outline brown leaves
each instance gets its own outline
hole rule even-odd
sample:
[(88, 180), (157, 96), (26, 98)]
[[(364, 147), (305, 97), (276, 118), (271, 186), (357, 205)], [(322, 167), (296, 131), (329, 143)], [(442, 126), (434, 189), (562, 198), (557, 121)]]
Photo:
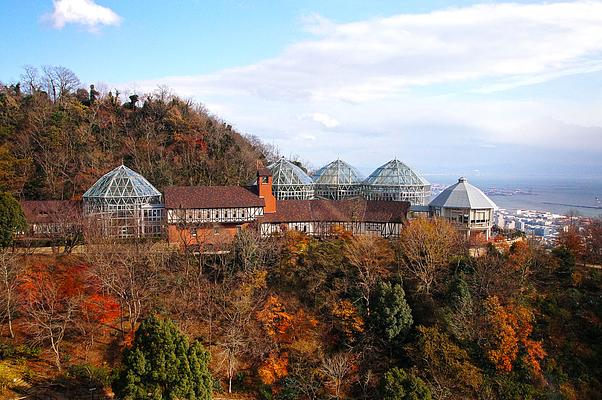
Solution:
[(525, 307), (520, 305), (512, 305), (504, 306), (500, 304), (499, 300), (495, 295), (486, 300), (485, 305), (487, 313), (488, 335), (486, 353), (489, 360), (498, 371), (511, 372), (520, 350), (523, 354), (522, 359), (536, 374), (541, 373), (541, 368), (539, 363), (546, 355), (541, 342), (530, 339), (533, 329), (533, 313)]
[(421, 292), (430, 293), (433, 287), (439, 284), (442, 279), (447, 273), (447, 266), (453, 256), (461, 253), (463, 249), (463, 241), (454, 226), (442, 219), (433, 219), (419, 218), (409, 222), (401, 231), (399, 241), (399, 249), (402, 266), (405, 271), (417, 284), (417, 291)]
[(341, 300), (333, 306), (332, 311), (333, 318), (336, 326), (346, 338), (348, 342), (354, 342), (357, 336), (358, 335), (364, 332), (364, 321), (360, 315), (358, 309), (348, 300)]

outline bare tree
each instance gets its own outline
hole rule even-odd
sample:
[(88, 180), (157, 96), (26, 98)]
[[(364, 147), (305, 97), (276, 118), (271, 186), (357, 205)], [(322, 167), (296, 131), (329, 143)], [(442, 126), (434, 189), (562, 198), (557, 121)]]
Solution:
[(63, 340), (68, 329), (74, 326), (75, 313), (79, 310), (84, 294), (76, 287), (69, 287), (69, 277), (64, 273), (58, 274), (53, 271), (51, 266), (36, 270), (30, 271), (22, 283), (22, 309), (26, 316), (26, 324), (35, 341), (41, 343), (49, 343), (55, 357), (55, 363), (58, 369), (61, 370), (61, 348)]
[(60, 101), (63, 97), (72, 93), (80, 86), (80, 81), (73, 71), (61, 66), (43, 66), (42, 69), (43, 75), (42, 79), (49, 95), (54, 102)]
[(121, 243), (107, 239), (102, 243), (100, 238), (98, 243), (87, 246), (87, 256), (90, 263), (92, 273), (101, 283), (102, 287), (114, 296), (120, 305), (121, 323), (121, 331), (126, 332), (122, 322), (127, 319), (128, 330), (134, 330), (137, 323), (143, 314), (149, 307), (152, 299), (158, 296), (160, 290), (159, 277), (166, 264), (165, 258), (168, 255), (160, 251), (153, 251), (151, 243)]
[(21, 80), (22, 84), (26, 87), (26, 91), (30, 94), (33, 94), (41, 90), (42, 85), (38, 69), (30, 65), (26, 65), (22, 74), (21, 75)]
[(15, 311), (18, 303), (17, 290), (19, 284), (19, 280), (23, 271), (22, 264), (18, 262), (15, 255), (4, 249), (0, 251), (0, 282), (2, 289), (0, 296), (1, 308), (0, 310), (3, 320), (7, 320), (11, 339), (15, 337), (12, 324)]
[(351, 354), (347, 353), (338, 353), (330, 357), (323, 359), (320, 370), (324, 375), (335, 399), (341, 399), (343, 387), (348, 380), (347, 378), (351, 371), (353, 366), (353, 358)]

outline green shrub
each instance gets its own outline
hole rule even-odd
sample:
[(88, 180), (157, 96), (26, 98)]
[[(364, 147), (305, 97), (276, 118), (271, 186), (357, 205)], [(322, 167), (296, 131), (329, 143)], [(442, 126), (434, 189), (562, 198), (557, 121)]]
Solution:
[(382, 383), (382, 389), (383, 400), (431, 400), (431, 395), (430, 391), (422, 379), (403, 369), (397, 368), (393, 368), (385, 373)]

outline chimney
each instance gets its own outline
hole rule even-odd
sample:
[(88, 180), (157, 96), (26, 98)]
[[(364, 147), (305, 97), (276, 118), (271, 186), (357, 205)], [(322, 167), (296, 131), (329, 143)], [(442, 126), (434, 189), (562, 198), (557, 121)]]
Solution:
[(271, 171), (265, 167), (258, 160), (257, 167), (257, 179), (258, 193), (259, 197), (264, 199), (265, 204), (264, 209), (264, 213), (276, 213), (276, 199), (273, 194), (272, 187), (273, 179)]

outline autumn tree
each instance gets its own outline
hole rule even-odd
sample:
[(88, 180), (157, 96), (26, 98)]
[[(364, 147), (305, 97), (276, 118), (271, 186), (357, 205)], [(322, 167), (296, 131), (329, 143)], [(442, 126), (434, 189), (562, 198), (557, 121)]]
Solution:
[(584, 250), (585, 256), (588, 262), (600, 265), (602, 262), (602, 219), (597, 218), (592, 220), (590, 224), (585, 227), (583, 235), (584, 239)]
[(385, 374), (381, 384), (382, 400), (431, 400), (431, 393), (427, 386), (422, 379), (403, 369), (397, 368), (393, 368), (388, 371)]
[(20, 231), (26, 229), (26, 221), (21, 207), (17, 200), (9, 193), (0, 193), (0, 248), (10, 246), (12, 243), (16, 234)]
[(405, 299), (405, 292), (400, 284), (380, 281), (377, 285), (373, 297), (373, 312), (370, 317), (371, 324), (375, 331), (377, 337), (382, 338), (388, 343), (395, 344), (403, 340), (411, 328), (413, 321), (411, 310)]
[(370, 315), (370, 304), (371, 292), (377, 281), (389, 275), (389, 267), (394, 263), (394, 253), (391, 247), (387, 241), (381, 237), (370, 235), (356, 235), (349, 241), (345, 243), (344, 252), (345, 256), (349, 262), (355, 269), (357, 280), (357, 285), (364, 301), (367, 315)]
[(334, 330), (338, 334), (337, 336), (342, 337), (343, 341), (348, 344), (355, 344), (358, 338), (365, 330), (365, 323), (357, 307), (350, 301), (346, 299), (343, 299), (334, 304), (331, 311)]
[(117, 397), (125, 400), (154, 399), (158, 400), (167, 399), (174, 400), (179, 399), (202, 400), (211, 399), (212, 383), (212, 378), (208, 368), (209, 355), (197, 340), (191, 343), (177, 328), (173, 322), (152, 316), (142, 322), (136, 332), (132, 347), (124, 350), (123, 359), (123, 364), (113, 384), (113, 389)]
[(563, 247), (569, 250), (575, 259), (579, 261), (582, 261), (585, 250), (585, 246), (584, 239), (580, 231), (580, 226), (577, 224), (571, 224), (564, 226), (564, 229), (560, 230), (556, 239), (556, 243), (557, 247)]
[(83, 301), (85, 297), (85, 280), (82, 265), (68, 268), (63, 266), (35, 266), (23, 276), (22, 284), (19, 286), (21, 310), (26, 316), (25, 322), (37, 342), (49, 345), (54, 354), (56, 367), (61, 370), (61, 352), (63, 341), (67, 332), (75, 327), (75, 323)]
[(541, 342), (530, 339), (533, 331), (533, 313), (525, 307), (520, 305), (513, 305), (503, 306), (497, 297), (493, 296), (486, 300), (485, 305), (487, 312), (488, 335), (486, 345), (486, 352), (488, 359), (498, 371), (511, 372), (514, 364), (520, 353), (524, 362), (536, 375), (541, 372), (540, 362), (546, 355)]
[(409, 222), (400, 233), (399, 248), (401, 266), (404, 272), (416, 283), (417, 291), (429, 294), (433, 288), (449, 273), (447, 268), (452, 257), (461, 253), (462, 249), (462, 239), (451, 223), (439, 218), (431, 219), (419, 218)]

